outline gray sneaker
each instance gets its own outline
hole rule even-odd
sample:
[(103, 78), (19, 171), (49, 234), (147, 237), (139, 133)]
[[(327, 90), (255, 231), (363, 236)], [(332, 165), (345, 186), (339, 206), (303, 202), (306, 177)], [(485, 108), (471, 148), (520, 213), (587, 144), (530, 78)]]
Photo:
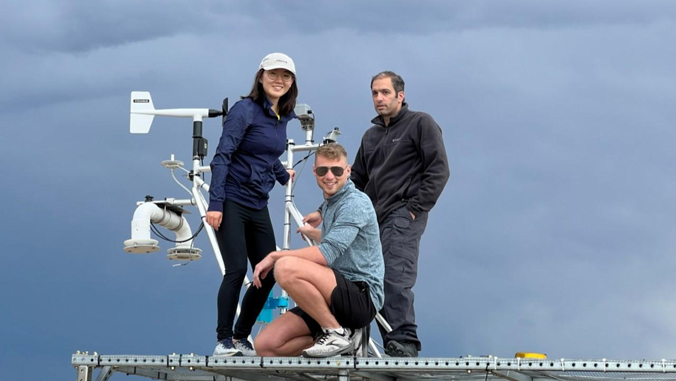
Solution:
[(354, 343), (351, 339), (351, 330), (347, 328), (343, 328), (342, 334), (334, 330), (328, 330), (324, 332), (313, 346), (307, 349), (302, 352), (303, 356), (308, 357), (319, 358), (337, 356), (346, 353), (351, 353), (354, 348)]
[(243, 356), (253, 357), (258, 355), (257, 354), (251, 343), (248, 339), (233, 339), (232, 341), (233, 343), (235, 348), (241, 352)]
[(222, 340), (218, 341), (217, 345), (214, 351), (213, 356), (242, 356), (242, 352), (235, 347), (232, 338), (227, 338)]

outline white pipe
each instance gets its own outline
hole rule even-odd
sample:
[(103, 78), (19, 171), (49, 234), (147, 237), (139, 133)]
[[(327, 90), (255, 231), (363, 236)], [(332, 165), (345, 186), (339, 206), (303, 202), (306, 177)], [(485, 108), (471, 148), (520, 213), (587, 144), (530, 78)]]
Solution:
[(210, 173), (211, 171), (211, 167), (209, 166), (199, 166), (195, 168), (196, 171), (200, 173)]
[(152, 115), (166, 116), (179, 117), (184, 117), (193, 118), (194, 121), (202, 121), (204, 117), (209, 117), (209, 109), (190, 109), (185, 108), (181, 109), (162, 109), (140, 110), (132, 110), (131, 114)]
[(195, 197), (197, 202), (197, 207), (199, 211), (204, 228), (205, 228), (217, 262), (221, 271), (221, 275), (225, 275), (226, 270), (217, 241), (217, 239), (213, 227), (208, 224), (206, 220), (207, 206), (208, 205), (204, 197), (199, 190), (200, 187), (208, 187), (201, 178), (196, 176), (193, 181), (193, 197)]
[(202, 189), (206, 192), (209, 192), (210, 188), (209, 184), (206, 184), (202, 178), (198, 176), (195, 176), (193, 181), (198, 187)]
[(181, 216), (181, 225), (178, 230), (174, 230), (176, 237), (176, 241), (180, 242), (176, 244), (176, 248), (191, 248), (193, 243), (192, 234), (190, 227), (185, 217)]
[(311, 145), (313, 142), (313, 134), (314, 130), (312, 129), (308, 129), (306, 132), (306, 136), (305, 145)]
[(131, 225), (132, 240), (151, 240), (150, 227), (151, 221), (175, 232), (176, 236), (176, 241), (187, 241), (176, 245), (176, 247), (185, 247), (190, 248), (193, 240), (189, 240), (192, 235), (189, 225), (185, 217), (179, 215), (169, 210), (160, 208), (159, 206), (151, 202), (146, 202), (139, 206), (135, 211)]
[[(284, 218), (283, 239), (283, 243), (282, 250), (290, 250), (291, 219), (291, 215), (290, 211), (288, 207), (289, 203), (292, 203), (293, 181), (290, 176), (289, 180), (285, 186), (285, 209)], [(293, 139), (287, 139), (287, 150), (286, 170), (293, 169), (294, 151), (295, 144)]]

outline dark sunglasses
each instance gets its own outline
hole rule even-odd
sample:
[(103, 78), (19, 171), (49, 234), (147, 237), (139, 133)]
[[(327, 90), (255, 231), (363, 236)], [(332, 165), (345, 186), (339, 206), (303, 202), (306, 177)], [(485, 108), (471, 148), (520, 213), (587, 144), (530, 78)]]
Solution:
[(344, 173), (344, 172), (347, 167), (334, 166), (330, 167), (325, 166), (315, 167), (315, 171), (318, 176), (324, 176), (328, 173), (329, 169), (330, 169), (334, 176), (339, 177), (341, 177)]

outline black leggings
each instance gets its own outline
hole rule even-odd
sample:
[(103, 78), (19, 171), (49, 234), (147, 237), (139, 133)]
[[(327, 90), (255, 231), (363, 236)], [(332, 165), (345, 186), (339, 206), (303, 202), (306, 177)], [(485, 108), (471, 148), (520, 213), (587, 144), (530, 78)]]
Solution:
[(226, 270), (218, 295), (218, 314), (217, 341), (230, 337), (240, 340), (249, 336), (275, 282), (272, 270), (262, 281), (262, 285), (260, 289), (251, 285), (246, 292), (242, 302), (241, 312), (236, 324), (233, 336), (233, 322), (243, 281), (247, 271), (247, 257), (253, 268), (271, 252), (276, 250), (275, 238), (267, 207), (260, 210), (247, 207), (227, 199), (224, 204), (222, 223), (216, 235)]

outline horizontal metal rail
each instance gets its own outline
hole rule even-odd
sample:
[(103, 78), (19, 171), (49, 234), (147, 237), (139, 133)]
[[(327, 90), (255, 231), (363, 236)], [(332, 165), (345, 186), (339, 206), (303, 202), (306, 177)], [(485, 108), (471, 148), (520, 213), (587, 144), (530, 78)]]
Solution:
[(643, 379), (676, 380), (676, 360), (656, 360), (533, 359), (486, 357), (442, 358), (390, 358), (336, 357), (317, 359), (298, 357), (243, 357), (201, 356), (193, 354), (150, 355), (106, 355), (77, 353), (72, 355), (72, 364), (82, 373), (82, 367), (87, 367), (90, 375), (94, 369), (111, 369), (115, 372), (138, 375), (152, 379), (175, 380), (200, 380), (211, 381), (233, 377), (245, 380), (310, 379), (327, 376), (358, 379), (369, 378), (379, 380), (435, 379), (444, 380), (544, 380), (600, 380)]

